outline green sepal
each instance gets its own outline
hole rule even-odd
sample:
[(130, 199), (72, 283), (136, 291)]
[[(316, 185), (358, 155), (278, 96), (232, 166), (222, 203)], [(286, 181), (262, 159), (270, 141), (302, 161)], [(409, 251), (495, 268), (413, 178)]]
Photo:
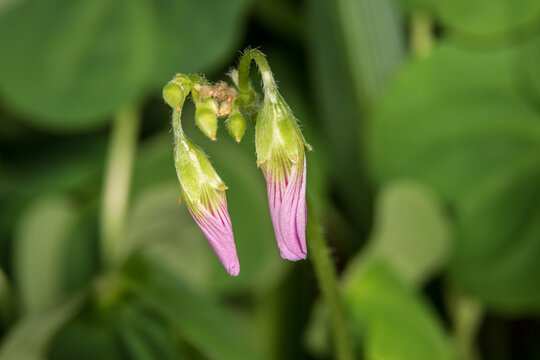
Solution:
[(207, 193), (206, 189), (209, 187), (218, 190), (225, 190), (227, 187), (217, 173), (207, 157), (202, 150), (186, 137), (184, 136), (175, 142), (174, 160), (177, 174), (181, 188), (181, 192), (189, 204), (192, 204), (203, 201)]

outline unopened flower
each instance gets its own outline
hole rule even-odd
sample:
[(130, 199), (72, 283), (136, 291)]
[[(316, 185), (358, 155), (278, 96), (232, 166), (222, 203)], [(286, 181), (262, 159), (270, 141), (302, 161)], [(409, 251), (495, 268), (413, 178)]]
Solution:
[(240, 268), (235, 245), (230, 217), (228, 212), (225, 191), (227, 187), (220, 178), (204, 153), (184, 135), (180, 140), (175, 142), (175, 150), (174, 155), (177, 174), (180, 184), (181, 197), (185, 199), (188, 208), (194, 219), (205, 235), (212, 248), (229, 274), (235, 276), (239, 274)]
[[(184, 199), (191, 214), (205, 235), (212, 248), (229, 274), (235, 276), (239, 274), (240, 268), (235, 246), (231, 222), (227, 207), (225, 191), (227, 187), (218, 175), (205, 154), (185, 136), (181, 123), (181, 111), (185, 98), (194, 85), (192, 79), (182, 74), (178, 74), (164, 87), (163, 96), (166, 102), (173, 108), (172, 123), (174, 138), (174, 160), (177, 174), (180, 185), (180, 199)], [(210, 97), (202, 100), (214, 100)]]
[(304, 146), (309, 147), (306, 143), (291, 110), (276, 89), (269, 93), (267, 88), (264, 100), (257, 117), (256, 130), (257, 163), (261, 168), (267, 183), (267, 188), (270, 211), (275, 234), (281, 256), (285, 259), (294, 260), (306, 259), (307, 253), (305, 232), (306, 224), (306, 203), (305, 199), (306, 181), (306, 163)]

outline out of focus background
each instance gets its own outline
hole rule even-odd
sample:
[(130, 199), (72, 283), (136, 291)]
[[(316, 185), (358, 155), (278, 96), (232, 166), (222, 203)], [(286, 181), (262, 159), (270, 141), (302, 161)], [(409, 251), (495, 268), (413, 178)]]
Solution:
[[(264, 180), (255, 162), (252, 126), (238, 145), (229, 137), (222, 122), (216, 143), (204, 138), (193, 124), (193, 106), (186, 106), (183, 121), (186, 132), (208, 155), (229, 188), (227, 195), (241, 267), (238, 278), (228, 276), (178, 196), (178, 185), (173, 164), (169, 107), (161, 100), (161, 88), (176, 73), (204, 73), (212, 81), (223, 80), (244, 47), (256, 47), (266, 54), (283, 93), (315, 150), (307, 155), (309, 197), (325, 232), (339, 276), (348, 327), (358, 360), (540, 359), (540, 0), (196, 0), (4, 0), (0, 2), (0, 360), (172, 359), (249, 360), (334, 359), (329, 313), (320, 293), (310, 260), (293, 263), (280, 259), (270, 220)], [(251, 70), (256, 87), (261, 82), (255, 70)]]

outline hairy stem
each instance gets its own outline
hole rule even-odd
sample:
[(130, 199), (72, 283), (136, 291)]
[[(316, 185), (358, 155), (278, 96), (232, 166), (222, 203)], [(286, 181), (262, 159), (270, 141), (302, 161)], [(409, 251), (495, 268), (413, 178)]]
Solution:
[(321, 292), (330, 314), (331, 333), (333, 337), (335, 356), (336, 360), (354, 360), (354, 354), (348, 331), (344, 308), (339, 289), (336, 272), (332, 261), (327, 243), (323, 234), (321, 226), (311, 207), (307, 207), (307, 227), (306, 232), (308, 239), (308, 244), (310, 257)]
[(102, 256), (106, 265), (114, 265), (121, 259), (123, 249), (122, 242), (124, 235), (129, 193), (132, 173), (140, 122), (140, 116), (137, 110), (132, 108), (126, 108), (119, 110), (114, 118), (109, 147), (107, 163), (105, 172), (104, 189), (102, 204), (100, 228)]
[(249, 78), (249, 73), (251, 61), (254, 60), (257, 65), (262, 78), (265, 94), (276, 93), (277, 89), (274, 78), (269, 65), (264, 54), (257, 50), (253, 49), (248, 49), (243, 54), (240, 60), (238, 68), (238, 85), (240, 94), (247, 94), (251, 93), (251, 88)]

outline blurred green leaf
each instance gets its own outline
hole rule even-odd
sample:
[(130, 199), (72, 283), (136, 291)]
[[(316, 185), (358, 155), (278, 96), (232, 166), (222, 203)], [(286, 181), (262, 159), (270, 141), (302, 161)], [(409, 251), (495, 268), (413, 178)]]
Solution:
[(466, 36), (493, 36), (508, 35), (508, 33), (515, 33), (532, 28), (537, 24), (540, 19), (540, 3), (536, 0), (455, 0), (451, 1), (431, 0), (400, 0), (409, 7), (423, 9), (428, 8), (434, 10), (443, 23), (460, 34)]
[(396, 178), (410, 178), (423, 181), (438, 191), (455, 209), (457, 220), (457, 240), (451, 275), (463, 291), (500, 310), (521, 311), (537, 307), (540, 302), (540, 283), (530, 282), (529, 275), (540, 272), (538, 237), (540, 236), (540, 191), (538, 185), (540, 178), (540, 128), (539, 113), (522, 98), (516, 87), (516, 74), (514, 70), (516, 55), (513, 50), (475, 52), (447, 44), (435, 49), (431, 57), (423, 61), (414, 62), (404, 69), (375, 112), (368, 136), (371, 166), (378, 181), (383, 183)]
[(524, 44), (519, 55), (519, 64), (517, 68), (521, 76), (521, 80), (525, 85), (527, 93), (535, 103), (540, 103), (540, 66), (537, 65), (540, 63), (540, 31), (537, 31), (536, 35)]
[(358, 135), (365, 110), (371, 106), (397, 65), (401, 62), (404, 48), (404, 38), (400, 32), (401, 20), (390, 1), (344, 0), (334, 1), (316, 0), (310, 2), (309, 11), (310, 55), (309, 59), (312, 63), (311, 75), (318, 104), (322, 129), (331, 159), (330, 166), (330, 173), (336, 183), (336, 190), (340, 201), (345, 204), (351, 217), (358, 228), (367, 227), (370, 214), (368, 193), (361, 159), (358, 155), (359, 146)]
[(0, 268), (0, 325), (5, 325), (10, 317), (12, 298), (11, 290), (9, 284), (8, 280), (2, 268)]
[(389, 360), (407, 360), (411, 359), (420, 360), (449, 360), (454, 358), (450, 344), (435, 315), (427, 305), (412, 292), (384, 262), (373, 261), (366, 263), (349, 272), (344, 292), (345, 302), (350, 318), (352, 329), (356, 335), (363, 339), (363, 350), (366, 359)]
[(449, 257), (451, 248), (450, 244), (451, 230), (449, 222), (435, 196), (429, 190), (417, 183), (406, 181), (402, 181), (389, 184), (383, 188), (376, 203), (375, 216), (375, 222), (372, 232), (369, 246), (363, 256), (369, 258), (383, 259), (405, 283), (416, 286), (421, 286), (431, 276), (445, 265)]
[(353, 85), (355, 92), (363, 101), (360, 105), (367, 109), (376, 100), (386, 85), (390, 77), (403, 59), (405, 47), (405, 39), (402, 33), (402, 20), (393, 0), (334, 0), (338, 18), (343, 42), (348, 60), (349, 73), (352, 78)]
[(27, 312), (33, 312), (43, 310), (59, 299), (65, 291), (64, 274), (65, 259), (68, 255), (66, 251), (68, 243), (71, 239), (69, 235), (76, 225), (78, 214), (76, 207), (65, 197), (58, 196), (39, 199), (30, 207), (20, 220), (14, 243), (15, 277), (23, 308)]
[(0, 57), (0, 91), (8, 104), (29, 117), (24, 119), (49, 129), (76, 130), (97, 126), (120, 107), (134, 103), (150, 89), (154, 90), (176, 72), (189, 72), (207, 70), (218, 65), (230, 53), (239, 29), (240, 20), (248, 0), (230, 0), (225, 3), (206, 0), (194, 2), (180, 1), (123, 0), (119, 1), (97, 0), (72, 1), (68, 0), (29, 0), (0, 15), (0, 41), (7, 56)]
[(173, 329), (200, 351), (211, 359), (220, 360), (256, 360), (262, 358), (249, 335), (233, 315), (225, 310), (209, 297), (199, 294), (190, 288), (181, 278), (174, 276), (162, 267), (158, 262), (146, 260), (142, 257), (134, 257), (127, 266), (125, 271), (128, 288), (152, 311), (158, 315), (162, 320), (168, 322)]
[(154, 359), (167, 360), (171, 360), (184, 359), (185, 357), (180, 355), (178, 347), (174, 344), (178, 342), (174, 338), (172, 332), (167, 329), (164, 324), (153, 318), (136, 307), (127, 303), (120, 311), (118, 315), (120, 321), (116, 324), (121, 340), (133, 359), (140, 360), (150, 360)]
[(58, 304), (54, 307), (41, 312), (31, 314), (24, 317), (14, 326), (5, 338), (0, 348), (0, 360), (44, 360), (47, 358), (45, 353), (49, 343), (60, 329), (78, 311), (86, 296), (86, 293), (80, 293), (67, 300)]
[(177, 181), (171, 181), (159, 183), (147, 189), (136, 197), (127, 229), (127, 240), (128, 246), (135, 248), (143, 246), (142, 251), (149, 256), (162, 264), (175, 273), (181, 275), (189, 282), (195, 285), (206, 287), (210, 286), (211, 269), (214, 264), (219, 266), (219, 260), (214, 259), (215, 255), (197, 225), (193, 220), (185, 205), (177, 203), (179, 191)]
[(115, 327), (118, 317), (121, 305), (117, 305), (116, 307), (107, 309), (100, 312), (85, 312), (66, 325), (57, 335), (49, 346), (48, 358), (58, 360), (93, 360), (97, 359), (104, 360), (117, 360), (126, 358), (119, 340), (119, 335)]

